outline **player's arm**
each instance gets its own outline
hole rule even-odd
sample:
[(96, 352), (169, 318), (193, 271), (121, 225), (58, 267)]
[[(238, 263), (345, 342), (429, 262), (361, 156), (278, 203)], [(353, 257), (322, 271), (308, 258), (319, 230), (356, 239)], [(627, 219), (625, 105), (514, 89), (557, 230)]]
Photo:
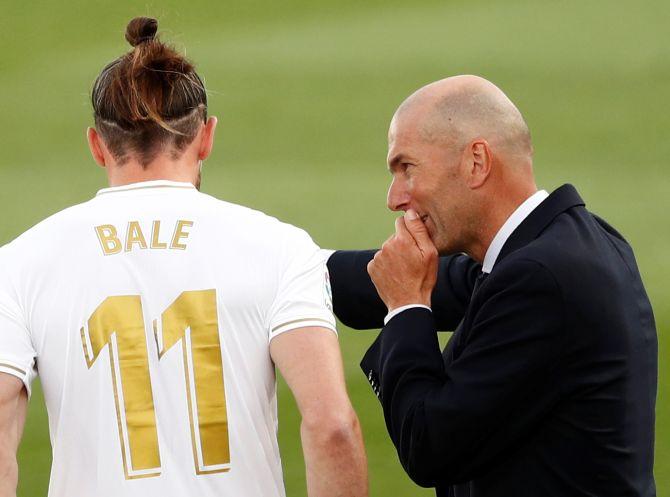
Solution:
[(36, 374), (35, 363), (36, 355), (21, 306), (18, 303), (17, 292), (13, 284), (13, 277), (7, 270), (18, 267), (16, 258), (10, 252), (10, 245), (0, 248), (0, 497), (15, 497), (18, 480), (18, 466), (16, 456), (25, 421), (30, 384)]
[(301, 434), (306, 470), (308, 497), (364, 497), (368, 495), (367, 463), (359, 421), (347, 395), (339, 346), (336, 334), (329, 329), (314, 327), (305, 327), (286, 332), (274, 337), (270, 343), (271, 356), (293, 393), (302, 417)]
[(0, 497), (15, 497), (18, 481), (18, 474), (17, 451), (25, 421), (27, 409), (27, 393), (23, 382), (17, 377), (0, 372)]

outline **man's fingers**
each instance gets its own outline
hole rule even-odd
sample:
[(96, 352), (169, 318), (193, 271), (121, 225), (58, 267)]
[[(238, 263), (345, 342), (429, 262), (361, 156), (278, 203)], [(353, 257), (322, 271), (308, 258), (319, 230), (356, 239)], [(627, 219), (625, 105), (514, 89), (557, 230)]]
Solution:
[(403, 225), (412, 236), (423, 253), (424, 252), (430, 250), (434, 250), (434, 245), (429, 235), (426, 227), (424, 223), (413, 209), (410, 209), (405, 212)]
[(409, 230), (404, 216), (396, 219), (395, 222), (395, 226), (396, 232), (395, 236), (398, 240), (411, 245), (418, 244)]
[(370, 276), (372, 276), (372, 273), (375, 272), (379, 259), (381, 255), (381, 250), (380, 250), (375, 253), (373, 259), (371, 259), (367, 265), (367, 271)]
[(396, 218), (395, 223), (395, 229), (396, 235), (400, 238), (406, 237), (410, 235), (405, 224), (405, 221), (403, 216)]

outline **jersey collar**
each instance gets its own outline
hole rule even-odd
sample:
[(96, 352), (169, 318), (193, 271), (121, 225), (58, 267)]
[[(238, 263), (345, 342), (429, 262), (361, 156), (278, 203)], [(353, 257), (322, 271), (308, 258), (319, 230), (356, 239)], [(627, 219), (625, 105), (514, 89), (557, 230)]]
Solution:
[(180, 182), (165, 180), (155, 180), (149, 181), (138, 182), (120, 186), (104, 188), (98, 191), (96, 196), (110, 193), (121, 192), (136, 190), (167, 188), (188, 189), (195, 190), (195, 186), (191, 183), (185, 182)]

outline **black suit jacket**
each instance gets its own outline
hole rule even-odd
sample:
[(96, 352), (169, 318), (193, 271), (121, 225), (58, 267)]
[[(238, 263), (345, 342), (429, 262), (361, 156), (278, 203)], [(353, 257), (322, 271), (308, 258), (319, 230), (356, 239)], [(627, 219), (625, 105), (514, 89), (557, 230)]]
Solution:
[[(462, 254), (441, 259), (432, 312), (419, 308), (401, 312), (386, 325), (360, 364), (382, 403), (387, 428), (406, 472), (421, 486), (436, 487), (438, 496), (471, 497), (502, 497), (655, 496), (653, 462), (655, 401), (657, 385), (657, 340), (653, 315), (631, 248), (617, 231), (586, 210), (576, 190), (568, 184), (555, 191), (515, 230), (505, 244), (489, 277), (479, 278), (480, 266)], [(361, 252), (336, 252), (329, 260), (335, 311), (343, 323), (355, 328), (381, 327), (386, 311), (365, 270), (374, 251)], [(456, 330), (442, 354), (439, 349), (436, 329)]]

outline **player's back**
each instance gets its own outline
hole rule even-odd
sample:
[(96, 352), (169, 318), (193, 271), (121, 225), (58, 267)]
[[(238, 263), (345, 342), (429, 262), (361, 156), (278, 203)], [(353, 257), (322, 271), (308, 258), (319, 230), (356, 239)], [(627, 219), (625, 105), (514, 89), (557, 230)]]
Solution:
[(327, 302), (323, 263), (315, 245), (304, 232), (255, 211), (211, 198), (188, 184), (158, 181), (102, 190), (94, 199), (53, 216), (0, 250), (0, 310), (16, 324), (0, 357), (0, 370), (7, 372), (25, 371), (23, 378), (29, 384), (34, 356), (48, 407), (53, 456), (50, 497), (68, 497), (78, 495), (115, 496), (283, 496), (284, 492), (276, 433), (277, 422), (274, 367), (269, 354), (269, 340), (278, 333), (303, 326), (335, 327)]

